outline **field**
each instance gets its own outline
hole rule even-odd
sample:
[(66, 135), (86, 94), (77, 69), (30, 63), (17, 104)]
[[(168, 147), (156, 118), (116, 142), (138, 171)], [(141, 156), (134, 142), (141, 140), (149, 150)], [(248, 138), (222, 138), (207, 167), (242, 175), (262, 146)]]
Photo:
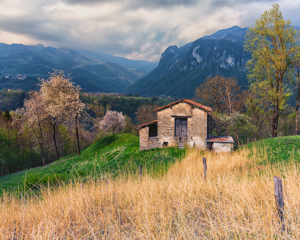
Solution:
[[(265, 142), (261, 142), (256, 145), (226, 154), (214, 154), (210, 152), (203, 152), (192, 149), (186, 150), (185, 158), (180, 161), (175, 160), (168, 166), (168, 171), (155, 176), (152, 169), (145, 168), (140, 182), (137, 171), (122, 171), (108, 182), (104, 178), (97, 182), (92, 178), (84, 182), (78, 181), (71, 184), (62, 183), (54, 189), (42, 185), (38, 194), (25, 188), (18, 197), (4, 193), (0, 205), (2, 212), (0, 219), (0, 239), (7, 239), (274, 239), (298, 239), (300, 235), (300, 226), (299, 209), (300, 195), (299, 160), (294, 153), (285, 156), (289, 159), (273, 161), (272, 146)], [(282, 176), (285, 205), (284, 219), (286, 229), (282, 231), (276, 209), (273, 186), (273, 176)], [(202, 159), (204, 155), (207, 159), (208, 164), (207, 179), (203, 179), (203, 168)], [(290, 137), (277, 139), (285, 143)]]

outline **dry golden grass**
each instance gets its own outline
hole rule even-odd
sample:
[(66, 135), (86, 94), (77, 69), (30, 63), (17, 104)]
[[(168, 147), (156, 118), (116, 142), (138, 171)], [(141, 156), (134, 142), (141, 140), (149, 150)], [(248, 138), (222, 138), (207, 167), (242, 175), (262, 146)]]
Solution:
[[(0, 205), (1, 209), (0, 222), (0, 239), (274, 239), (300, 239), (300, 191), (299, 166), (293, 161), (287, 166), (260, 166), (248, 158), (246, 150), (229, 154), (215, 154), (191, 150), (186, 158), (181, 162), (174, 164), (167, 174), (160, 178), (152, 178), (145, 173), (140, 183), (137, 177), (116, 179), (107, 186), (105, 182), (101, 182), (86, 184), (82, 187), (78, 184), (59, 187), (55, 190), (44, 189), (39, 197), (24, 197), (19, 200), (14, 197), (4, 196)], [(277, 175), (284, 177), (283, 182), (285, 205), (285, 220), (286, 230), (282, 231), (277, 218), (272, 177)], [(208, 165), (207, 180), (203, 180), (203, 170), (202, 159), (204, 153), (207, 158)]]

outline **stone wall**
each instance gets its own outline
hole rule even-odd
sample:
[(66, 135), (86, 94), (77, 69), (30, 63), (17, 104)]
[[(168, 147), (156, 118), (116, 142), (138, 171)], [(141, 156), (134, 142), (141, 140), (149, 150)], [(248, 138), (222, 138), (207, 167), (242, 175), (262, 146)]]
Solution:
[(213, 145), (213, 151), (218, 153), (225, 152), (230, 152), (233, 148), (233, 144), (231, 143), (220, 143), (214, 142)]
[(158, 147), (158, 137), (149, 137), (149, 127), (147, 126), (142, 128), (139, 131), (140, 146), (140, 150), (151, 149), (149, 148), (154, 148)]
[(159, 139), (159, 147), (162, 147), (164, 142), (168, 142), (168, 146), (175, 146), (177, 143), (174, 138), (175, 124), (175, 119), (171, 117), (172, 113), (172, 109), (171, 108), (167, 108), (163, 110), (158, 112), (157, 115), (158, 122), (158, 126), (157, 130)]
[(187, 117), (188, 121), (188, 136), (185, 142), (190, 146), (195, 146), (199, 148), (206, 148), (207, 128), (207, 114), (205, 111), (195, 108), (184, 102), (182, 102), (170, 107), (157, 112), (158, 126), (158, 135), (159, 139), (158, 146), (162, 147), (164, 142), (168, 142), (168, 146), (176, 146), (178, 142), (178, 138), (175, 138), (175, 117)]
[(149, 136), (149, 127), (143, 127), (145, 128), (141, 128), (139, 131), (140, 148), (140, 150), (148, 149), (147, 146), (148, 144), (147, 143)]
[[(204, 111), (197, 108), (193, 108), (192, 114), (192, 118), (188, 118), (188, 130), (189, 142), (194, 141), (194, 143), (195, 147), (204, 149), (205, 147), (206, 149), (207, 131), (207, 112)], [(188, 145), (192, 145), (191, 143)]]

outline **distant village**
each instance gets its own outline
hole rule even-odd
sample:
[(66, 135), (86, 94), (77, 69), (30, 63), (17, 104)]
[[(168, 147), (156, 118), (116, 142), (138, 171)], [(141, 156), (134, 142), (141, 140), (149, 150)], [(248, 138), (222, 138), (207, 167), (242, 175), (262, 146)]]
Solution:
[(27, 78), (27, 75), (23, 74), (18, 74), (16, 75), (6, 75), (5, 78), (8, 79), (16, 79), (23, 80)]

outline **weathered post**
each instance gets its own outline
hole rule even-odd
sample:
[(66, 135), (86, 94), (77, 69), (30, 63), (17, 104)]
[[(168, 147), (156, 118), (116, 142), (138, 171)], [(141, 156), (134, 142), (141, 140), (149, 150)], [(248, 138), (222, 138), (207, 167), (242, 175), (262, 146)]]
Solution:
[(107, 187), (109, 183), (109, 177), (107, 177), (106, 182)]
[(80, 188), (83, 189), (83, 183), (80, 183)]
[(274, 189), (276, 204), (278, 215), (279, 215), (283, 231), (285, 230), (284, 221), (284, 216), (283, 218), (284, 210), (284, 205), (283, 194), (282, 185), (282, 181), (280, 177), (275, 176), (274, 178), (273, 176), (274, 184)]
[(142, 171), (142, 166), (139, 166), (139, 179), (141, 183)]
[(204, 179), (206, 179), (207, 166), (206, 157), (203, 157), (203, 161), (204, 173)]

